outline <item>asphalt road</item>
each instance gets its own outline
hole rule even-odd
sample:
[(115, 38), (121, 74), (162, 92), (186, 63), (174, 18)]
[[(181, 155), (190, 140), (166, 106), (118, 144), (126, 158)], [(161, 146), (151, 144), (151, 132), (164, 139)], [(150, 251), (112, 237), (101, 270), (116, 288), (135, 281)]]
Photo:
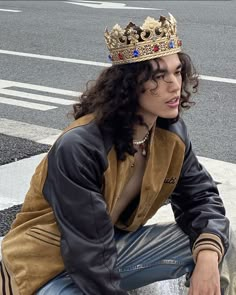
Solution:
[[(107, 63), (107, 52), (104, 41), (103, 34), (105, 27), (111, 28), (117, 22), (123, 26), (130, 20), (138, 24), (142, 24), (145, 17), (149, 15), (154, 17), (159, 15), (159, 10), (98, 9), (69, 4), (62, 1), (0, 1), (0, 9), (20, 10), (19, 14), (0, 10), (0, 79), (20, 82), (76, 91), (83, 91), (88, 80), (95, 79), (103, 68), (101, 66), (87, 65), (59, 61), (5, 54), (1, 50), (11, 51)], [(236, 1), (120, 1), (128, 5), (140, 7), (166, 9), (174, 15), (178, 22), (179, 35), (182, 37), (184, 50), (192, 57), (198, 71), (202, 75), (232, 79), (236, 79), (235, 55), (236, 41)], [(236, 163), (236, 84), (201, 80), (199, 92), (194, 98), (197, 105), (184, 114), (196, 153), (201, 156)], [(51, 128), (62, 129), (71, 121), (66, 115), (71, 110), (72, 106), (61, 106), (44, 112), (5, 104), (1, 102), (1, 97), (10, 98), (9, 94), (0, 96), (0, 118), (8, 119)], [(2, 164), (47, 150), (48, 146), (36, 145), (10, 136), (0, 135), (0, 156)], [(26, 154), (25, 150), (25, 145), (28, 149)]]
[[(82, 64), (5, 54), (1, 51), (8, 51), (100, 62), (104, 63), (108, 62), (103, 35), (105, 27), (111, 28), (117, 22), (123, 26), (127, 24), (129, 19), (141, 25), (147, 15), (155, 17), (159, 15), (159, 10), (98, 9), (79, 6), (70, 4), (63, 1), (0, 1), (0, 79), (75, 91), (83, 91), (88, 80), (96, 78), (103, 67)], [(176, 17), (180, 36), (182, 37), (184, 50), (192, 57), (198, 71), (202, 75), (232, 79), (236, 79), (235, 55), (236, 41), (236, 1), (120, 1), (130, 6), (166, 9)], [(196, 106), (184, 114), (196, 153), (201, 156), (236, 163), (236, 84), (201, 80), (199, 92), (194, 98)], [(37, 133), (35, 126), (39, 126), (58, 129), (62, 129), (72, 120), (67, 117), (67, 113), (72, 109), (71, 105), (63, 106), (58, 104), (57, 108), (46, 111), (40, 111), (2, 103), (4, 99), (23, 99), (12, 95), (0, 94), (0, 130), (4, 129), (1, 125), (4, 119), (25, 123), (32, 124), (32, 132)], [(16, 127), (17, 136), (9, 136), (7, 126), (5, 131), (0, 132), (0, 165), (4, 164), (47, 151), (50, 146), (37, 143), (31, 140), (21, 138), (22, 131)], [(5, 235), (10, 225), (21, 205), (17, 205), (10, 208), (0, 211), (0, 236)], [(49, 95), (69, 99), (75, 99), (68, 96), (55, 94)], [(3, 9), (12, 10), (20, 10), (21, 12), (2, 11)], [(14, 179), (10, 178), (10, 185), (14, 185)], [(151, 294), (150, 289), (142, 294)], [(163, 284), (164, 290), (168, 292)], [(30, 101), (25, 97), (26, 102)], [(34, 92), (38, 95), (39, 91)]]

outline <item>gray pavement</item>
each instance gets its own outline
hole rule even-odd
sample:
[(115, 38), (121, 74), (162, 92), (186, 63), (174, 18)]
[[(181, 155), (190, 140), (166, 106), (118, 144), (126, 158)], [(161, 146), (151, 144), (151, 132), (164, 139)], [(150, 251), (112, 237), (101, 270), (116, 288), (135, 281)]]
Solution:
[[(1, 13), (1, 49), (5, 50), (101, 62), (107, 62), (107, 53), (103, 39), (103, 31), (106, 26), (110, 28), (116, 21), (125, 26), (128, 18), (140, 24), (147, 15), (155, 17), (158, 11), (132, 10), (112, 10), (92, 9), (68, 4), (63, 1), (0, 1), (1, 8), (23, 10), (20, 14)], [(196, 153), (205, 157), (212, 157), (216, 159), (231, 162), (229, 163), (205, 158), (200, 158), (216, 181), (220, 182), (219, 189), (225, 204), (233, 230), (236, 230), (236, 180), (236, 164), (230, 164), (236, 163), (235, 142), (235, 107), (235, 83), (221, 83), (200, 80), (200, 91), (195, 99), (197, 105), (184, 115)], [(231, 37), (235, 34), (236, 23), (235, 12), (235, 1), (121, 1), (133, 6), (140, 6), (164, 8), (174, 14), (178, 21), (180, 34), (184, 41), (184, 50), (188, 52), (193, 59), (199, 73), (205, 75), (228, 78), (234, 78), (236, 73), (234, 50), (236, 39)], [(46, 60), (10, 55), (0, 52), (0, 75), (2, 79), (78, 91), (83, 91), (86, 81), (96, 78), (102, 67), (96, 66)], [(18, 126), (16, 130), (18, 134), (11, 136), (0, 135), (0, 150), (3, 158), (0, 164), (6, 164), (0, 167), (0, 211), (9, 207), (22, 203), (35, 167), (43, 156), (42, 154), (8, 164), (5, 163), (13, 160), (28, 157), (30, 152), (25, 147), (30, 147), (32, 155), (46, 150), (48, 146), (32, 145), (26, 139), (22, 140), (13, 138), (13, 136), (28, 138), (20, 135)], [(32, 131), (39, 136), (36, 126), (58, 129), (63, 129), (70, 121), (65, 114), (72, 109), (68, 106), (62, 107), (42, 113), (38, 111), (25, 109), (1, 104), (0, 113), (0, 118), (15, 120), (15, 122), (33, 124)], [(173, 295), (184, 295), (186, 291), (183, 286), (184, 278), (177, 280), (156, 283), (132, 292), (131, 295), (150, 295), (154, 294)], [(173, 216), (169, 205), (161, 208), (149, 223), (173, 220)], [(38, 90), (35, 94), (42, 94)], [(58, 93), (53, 95), (58, 98)], [(47, 139), (44, 143), (49, 144)]]
[[(1, 166), (0, 167), (0, 172), (1, 176), (0, 181), (0, 210), (22, 203), (26, 192), (28, 188), (31, 177), (39, 161), (43, 158), (45, 154), (41, 154), (36, 156)], [(204, 165), (214, 178), (214, 180), (220, 183), (218, 187), (226, 208), (227, 215), (230, 219), (233, 230), (236, 231), (236, 200), (235, 196), (236, 192), (236, 164), (215, 160), (207, 158), (199, 157), (200, 162)], [(187, 290), (184, 286), (184, 276), (179, 279), (170, 281), (158, 282), (129, 293), (133, 295), (150, 295), (154, 294), (159, 295), (186, 295)], [(152, 219), (147, 223), (149, 224), (174, 220), (170, 205), (167, 205), (162, 207)], [(14, 186), (9, 185), (9, 179), (14, 179)]]
[[(88, 80), (96, 78), (104, 67), (91, 64), (80, 64), (57, 61), (52, 58), (56, 57), (67, 58), (86, 61), (107, 63), (107, 53), (103, 35), (105, 27), (111, 28), (117, 21), (121, 26), (126, 25), (128, 20), (141, 24), (147, 15), (155, 17), (160, 13), (156, 10), (138, 10), (96, 9), (68, 4), (63, 1), (0, 1), (0, 8), (13, 9), (20, 9), (21, 13), (7, 13), (1, 12), (0, 78), (2, 79), (77, 91), (83, 91)], [(120, 1), (130, 5), (140, 7), (150, 7), (169, 10), (176, 18), (178, 22), (178, 30), (183, 42), (183, 48), (193, 59), (198, 72), (202, 75), (235, 79), (236, 75), (235, 58), (236, 38), (231, 37), (236, 34), (235, 1)], [(236, 163), (235, 141), (236, 137), (236, 121), (235, 84), (201, 80), (199, 94), (194, 98), (197, 106), (186, 112), (185, 119), (196, 151), (199, 155)], [(0, 117), (50, 128), (62, 129), (68, 125), (67, 112), (71, 110), (71, 106), (58, 106), (58, 108), (43, 112), (1, 104), (0, 111)], [(38, 58), (4, 54), (1, 50), (13, 52), (36, 54)], [(52, 56), (49, 60), (40, 59), (41, 55)], [(20, 98), (5, 95), (4, 98)], [(29, 92), (29, 88), (22, 91)]]

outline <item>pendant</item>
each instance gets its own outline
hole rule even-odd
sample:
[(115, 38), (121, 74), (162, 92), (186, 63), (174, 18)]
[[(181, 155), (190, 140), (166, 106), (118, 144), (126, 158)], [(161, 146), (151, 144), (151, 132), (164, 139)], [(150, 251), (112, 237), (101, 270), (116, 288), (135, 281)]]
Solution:
[(147, 153), (146, 154), (145, 144), (141, 144), (140, 146), (142, 155), (145, 157)]

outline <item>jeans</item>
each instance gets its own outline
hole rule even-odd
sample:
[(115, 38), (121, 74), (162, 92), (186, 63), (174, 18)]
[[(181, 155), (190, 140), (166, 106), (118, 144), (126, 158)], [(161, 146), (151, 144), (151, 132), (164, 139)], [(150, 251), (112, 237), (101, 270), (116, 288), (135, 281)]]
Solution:
[[(126, 290), (132, 290), (157, 281), (177, 278), (187, 273), (191, 273), (194, 266), (189, 244), (189, 239), (175, 223), (167, 223), (163, 224), (145, 226), (140, 228), (134, 232), (127, 232), (115, 229), (115, 238), (118, 252), (117, 267), (120, 273), (121, 279), (121, 287)], [(35, 295), (84, 295), (73, 282), (69, 275), (65, 271), (44, 285)]]
[[(152, 283), (158, 281), (178, 278), (185, 274), (189, 277), (193, 270), (194, 266), (188, 238), (178, 226), (174, 223), (165, 223), (140, 227), (136, 232), (127, 232), (115, 229), (115, 236), (118, 254), (117, 265), (121, 278), (121, 287), (127, 291), (141, 287)], [(71, 279), (67, 272), (64, 272), (59, 275), (50, 281), (39, 290), (35, 295), (84, 295)], [(221, 292), (224, 294), (236, 294), (236, 285), (235, 272), (232, 273), (232, 267), (235, 269), (234, 263), (236, 255), (234, 243), (234, 248), (229, 249), (224, 260), (227, 262), (220, 266), (220, 268), (224, 274), (222, 280), (224, 288), (228, 290), (227, 293)], [(233, 280), (229, 277), (233, 275)], [(229, 285), (230, 279), (232, 284)], [(90, 279), (88, 277), (88, 284)]]

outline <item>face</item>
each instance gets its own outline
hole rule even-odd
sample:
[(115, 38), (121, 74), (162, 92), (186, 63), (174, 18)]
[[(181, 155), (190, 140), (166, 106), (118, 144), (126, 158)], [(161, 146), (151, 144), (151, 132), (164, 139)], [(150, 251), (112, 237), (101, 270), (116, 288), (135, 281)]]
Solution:
[[(158, 59), (160, 70), (155, 74), (154, 79), (156, 81), (150, 80), (144, 83), (144, 93), (141, 93), (139, 100), (139, 112), (143, 117), (144, 121), (148, 124), (153, 124), (155, 120), (159, 117), (170, 119), (177, 117), (179, 110), (178, 110), (180, 99), (181, 88), (182, 84), (181, 67), (181, 63), (177, 54), (173, 54)], [(154, 74), (158, 67), (155, 61), (154, 60), (150, 61), (153, 68)]]

